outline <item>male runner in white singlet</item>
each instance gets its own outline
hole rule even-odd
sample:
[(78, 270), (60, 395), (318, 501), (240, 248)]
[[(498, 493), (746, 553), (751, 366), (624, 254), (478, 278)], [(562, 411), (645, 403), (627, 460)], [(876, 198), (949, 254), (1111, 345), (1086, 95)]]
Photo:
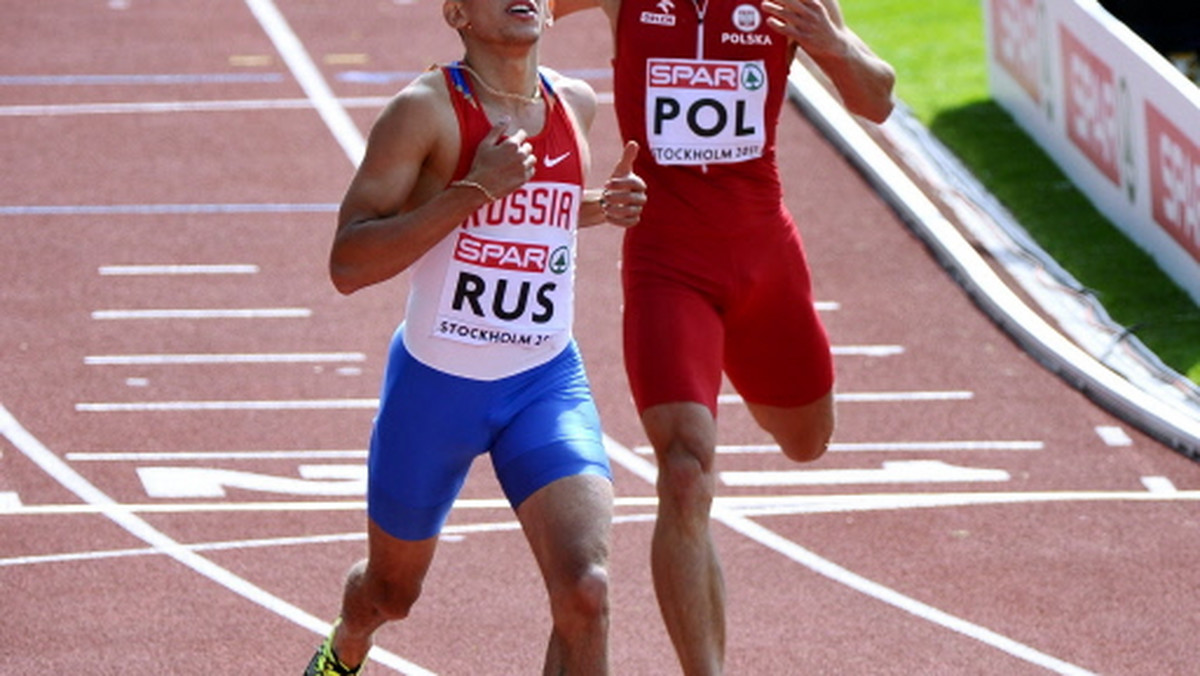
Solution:
[(544, 673), (607, 674), (607, 557), (613, 493), (596, 410), (571, 332), (576, 229), (607, 221), (625, 227), (638, 222), (645, 186), (630, 167), (639, 146), (631, 142), (603, 191), (582, 189), (589, 159), (583, 135), (595, 115), (596, 97), (589, 85), (538, 67), (537, 44), (549, 16), (541, 0), (448, 0), (442, 8), (446, 21), (463, 37), (464, 60), (431, 70), (403, 89), (380, 115), (371, 132), (364, 160), (343, 199), (330, 261), (332, 281), (345, 294), (413, 269), (406, 319), (393, 338), (368, 458), (368, 558), (354, 566), (347, 575), (340, 618), (307, 667), (306, 676), (360, 673), (375, 631), (387, 621), (406, 617), (418, 597), (442, 527), (475, 457), (488, 451), (500, 483), (523, 528), (549, 589), (552, 626)]

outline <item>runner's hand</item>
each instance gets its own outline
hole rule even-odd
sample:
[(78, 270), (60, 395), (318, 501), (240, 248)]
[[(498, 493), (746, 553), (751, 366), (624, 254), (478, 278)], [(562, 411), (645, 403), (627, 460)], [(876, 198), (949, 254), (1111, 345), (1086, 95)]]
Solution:
[(533, 176), (537, 160), (533, 154), (531, 144), (526, 141), (527, 135), (523, 129), (519, 129), (508, 137), (501, 138), (510, 123), (507, 119), (502, 119), (494, 125), (477, 147), (474, 161), (465, 179), (483, 185), (491, 195), (500, 200), (528, 182)]
[(623, 150), (623, 154), (604, 186), (600, 202), (606, 219), (610, 223), (624, 227), (634, 226), (639, 221), (643, 206), (646, 201), (646, 185), (642, 178), (633, 173), (633, 162), (640, 148), (636, 141), (628, 141)]
[(837, 53), (843, 47), (845, 40), (842, 29), (831, 15), (825, 4), (820, 0), (762, 0), (761, 9), (769, 15), (766, 21), (771, 28), (799, 45), (807, 53), (812, 56)]

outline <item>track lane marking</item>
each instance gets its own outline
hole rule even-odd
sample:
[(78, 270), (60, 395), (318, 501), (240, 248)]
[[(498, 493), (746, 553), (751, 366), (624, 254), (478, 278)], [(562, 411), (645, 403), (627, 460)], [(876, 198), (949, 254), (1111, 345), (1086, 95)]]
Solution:
[[(834, 442), (829, 444), (827, 451), (832, 453), (925, 452), (1033, 451), (1045, 450), (1045, 442), (1032, 440), (948, 440), (940, 441)], [(724, 444), (716, 446), (716, 452), (720, 455), (759, 454), (783, 454), (779, 444)], [(632, 448), (637, 454), (646, 456), (653, 455), (653, 446), (642, 445)]]
[[(81, 412), (150, 412), (262, 410), (326, 410), (369, 409), (378, 407), (378, 398), (347, 398), (341, 399), (285, 400), (218, 400), (184, 401), (110, 402), (77, 403), (74, 408)], [(972, 393), (898, 393), (852, 393), (843, 395), (849, 401), (899, 401), (956, 400), (971, 399)]]
[(160, 215), (245, 214), (336, 213), (338, 205), (334, 203), (253, 203), (205, 204), (196, 203), (192, 204), (129, 204), (107, 205), (8, 205), (0, 206), (0, 216), (76, 216), (99, 215)]
[(102, 276), (165, 276), (188, 275), (252, 275), (260, 272), (259, 266), (251, 264), (169, 264), (167, 265), (106, 265), (98, 268), (98, 274)]
[[(746, 516), (767, 516), (797, 514), (809, 514), (1023, 504), (1094, 502), (1129, 502), (1133, 503), (1200, 502), (1200, 491), (1177, 490), (1170, 482), (1156, 481), (1162, 477), (1147, 477), (1142, 480), (1147, 489), (1142, 491), (939, 492), (854, 494), (737, 496), (717, 497), (713, 503)], [(331, 512), (365, 510), (365, 500), (258, 501), (228, 502), (120, 503), (104, 507), (86, 504), (56, 504), (28, 505), (21, 503), (14, 492), (11, 499), (0, 503), (0, 516), (52, 516), (101, 513), (108, 511), (154, 514), (313, 511)], [(493, 510), (511, 508), (504, 499), (463, 499), (455, 502), (454, 510)], [(615, 507), (628, 509), (657, 507), (657, 499), (652, 496), (616, 497)]]
[(116, 310), (99, 310), (92, 312), (91, 316), (94, 320), (107, 321), (181, 319), (279, 319), (310, 318), (313, 310), (306, 308), (245, 308), (223, 309), (171, 309)]
[[(836, 402), (855, 403), (899, 402), (918, 401), (963, 401), (973, 399), (974, 393), (970, 391), (954, 390), (956, 391), (904, 391), (882, 392), (863, 392), (853, 393), (835, 392), (835, 398)], [(734, 393), (725, 393), (718, 396), (718, 405), (737, 405), (745, 403), (741, 395)]]
[(347, 156), (356, 167), (364, 156), (366, 143), (362, 134), (334, 94), (300, 40), (272, 0), (245, 0), (246, 4), (275, 47), (326, 125)]
[(308, 353), (207, 353), (104, 355), (85, 356), (84, 361), (85, 365), (107, 366), (140, 365), (202, 365), (225, 364), (263, 364), (296, 363), (362, 362), (366, 360), (365, 352), (310, 352)]
[[(87, 504), (98, 508), (99, 513), (150, 546), (204, 577), (270, 611), (318, 634), (327, 634), (331, 626), (324, 621), (190, 550), (130, 511), (120, 509), (117, 503), (69, 466), (20, 425), (4, 406), (0, 403), (0, 434), (44, 472)], [(421, 676), (434, 674), (383, 649), (375, 648), (371, 658), (406, 673)]]
[[(1068, 663), (985, 628), (923, 603), (870, 580), (830, 561), (783, 537), (720, 503), (713, 501), (712, 518), (744, 536), (834, 581), (942, 627), (977, 640), (1018, 658), (1062, 674), (1079, 676), (1093, 673)], [(605, 443), (610, 458), (651, 485), (656, 483), (657, 469), (653, 464), (606, 436)]]

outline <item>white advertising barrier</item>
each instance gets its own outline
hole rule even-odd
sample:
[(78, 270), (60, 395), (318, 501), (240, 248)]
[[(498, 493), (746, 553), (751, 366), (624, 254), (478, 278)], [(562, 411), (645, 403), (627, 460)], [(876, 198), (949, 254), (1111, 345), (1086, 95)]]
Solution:
[(1200, 305), (1200, 90), (1156, 51), (1094, 0), (984, 0), (991, 94), (1043, 148), (1100, 211), (1152, 257), (1171, 278)]

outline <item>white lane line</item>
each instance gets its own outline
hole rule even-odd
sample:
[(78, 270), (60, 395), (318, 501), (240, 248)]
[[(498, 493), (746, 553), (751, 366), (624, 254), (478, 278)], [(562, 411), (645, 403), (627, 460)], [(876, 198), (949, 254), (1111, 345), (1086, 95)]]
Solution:
[(365, 354), (360, 352), (316, 352), (312, 353), (283, 353), (175, 354), (96, 355), (86, 356), (83, 361), (87, 365), (202, 365), (225, 364), (268, 364), (291, 363), (326, 363), (361, 362), (365, 361)]
[[(1154, 477), (1147, 477), (1149, 485), (1145, 491), (941, 492), (805, 495), (754, 495), (717, 497), (714, 504), (747, 517), (807, 514), (815, 514), (1020, 504), (1089, 502), (1132, 502), (1137, 503), (1200, 502), (1200, 491), (1165, 490), (1165, 485), (1157, 486)], [(96, 514), (116, 510), (139, 514), (191, 514), (363, 511), (366, 507), (364, 500), (309, 500), (305, 501), (181, 502), (127, 503), (104, 507), (85, 504), (50, 504), (24, 505), (14, 493), (8, 503), (0, 501), (0, 515), (49, 516)], [(503, 510), (511, 508), (504, 499), (462, 499), (455, 502), (454, 510)], [(658, 503), (653, 496), (616, 497), (615, 506), (622, 509), (653, 509)]]
[(812, 552), (745, 517), (718, 507), (713, 510), (713, 517), (744, 536), (772, 549), (818, 573), (860, 592), (913, 615), (991, 646), (1015, 657), (1058, 673), (1074, 676), (1093, 674), (1087, 670), (1049, 655), (991, 630), (904, 595), (892, 589), (861, 576)]
[[(139, 102), (125, 102), (78, 104), (22, 105), (0, 106), (0, 117), (37, 117), (90, 115), (222, 112), (297, 110), (312, 110), (316, 108), (310, 99), (282, 98), (278, 99)], [(338, 99), (338, 104), (345, 108), (380, 109), (390, 101), (390, 97), (350, 97)]]
[[(367, 508), (364, 499), (349, 500), (265, 501), (233, 502), (181, 502), (129, 503), (100, 506), (88, 504), (57, 504), (23, 505), (18, 502), (9, 510), (0, 510), (1, 514), (28, 516), (51, 516), (104, 513), (118, 511), (140, 514), (227, 513), (260, 512), (317, 512), (362, 511)], [(512, 508), (505, 498), (461, 499), (455, 501), (453, 510), (507, 510)], [(617, 497), (614, 504), (620, 508), (643, 508), (656, 506), (657, 498), (644, 496), (640, 497)], [(764, 504), (775, 505), (782, 497), (766, 499)]]
[[(737, 532), (832, 580), (933, 623), (977, 640), (1016, 657), (1062, 674), (1079, 675), (1091, 673), (985, 628), (952, 615), (887, 588), (819, 556), (795, 543), (756, 523), (719, 502), (714, 502), (711, 517)], [(615, 462), (652, 485), (656, 482), (657, 470), (653, 464), (606, 436), (605, 440), (606, 450)]]
[(259, 266), (251, 264), (193, 264), (189, 265), (110, 265), (98, 267), (98, 273), (102, 276), (164, 276), (187, 275), (248, 275), (257, 274), (260, 270)]
[(728, 471), (719, 473), (720, 480), (726, 485), (746, 487), (783, 486), (819, 486), (842, 485), (981, 482), (1002, 482), (1010, 480), (1011, 476), (1006, 470), (964, 467), (933, 460), (883, 461), (881, 468), (866, 469), (785, 470), (781, 471)]
[(351, 162), (357, 167), (365, 153), (365, 139), (345, 109), (341, 105), (303, 45), (272, 0), (246, 0), (247, 5), (273, 43), (286, 64)]
[(961, 401), (973, 399), (973, 392), (967, 391), (912, 391), (910, 392), (871, 392), (849, 393), (835, 393), (835, 400), (839, 402), (901, 402), (924, 401)]
[[(828, 451), (832, 453), (901, 452), (970, 452), (993, 451), (1042, 451), (1046, 445), (1041, 441), (1004, 440), (986, 441), (957, 440), (953, 441), (838, 442), (829, 444)], [(746, 444), (742, 445), (718, 445), (716, 449), (718, 454), (768, 454), (781, 453), (781, 448), (776, 444)], [(653, 446), (645, 445), (634, 447), (635, 452), (641, 455), (653, 455)]]
[[(237, 549), (345, 542), (364, 541), (366, 537), (365, 533), (251, 540), (181, 545), (194, 552), (209, 551), (222, 551)], [(23, 556), (0, 559), (0, 568), (19, 566), (69, 562), (92, 561), (127, 557), (161, 555), (160, 551), (150, 548), (130, 548), (126, 549)]]
[[(81, 403), (76, 405), (76, 410), (90, 412), (173, 411), (217, 411), (240, 410), (332, 410), (377, 408), (378, 398), (362, 398), (357, 399), (285, 400), (248, 400), (187, 401)], [(971, 393), (961, 393), (965, 396), (944, 396), (951, 393), (886, 393), (879, 395), (867, 394), (866, 401), (909, 401), (914, 399), (906, 395), (918, 395), (933, 394), (935, 399), (947, 398), (952, 399), (970, 398)], [(874, 397), (894, 397), (900, 395), (897, 399), (878, 398)], [(925, 400), (920, 395), (916, 399)]]
[(11, 75), (0, 75), (0, 86), (102, 86), (210, 84), (249, 83), (254, 84), (285, 82), (281, 73), (176, 73), (142, 74), (128, 74)]
[(900, 345), (836, 345), (831, 348), (832, 355), (837, 356), (857, 356), (880, 357), (895, 356), (905, 353), (905, 348)]
[(92, 313), (92, 319), (106, 321), (161, 319), (275, 319), (308, 318), (313, 314), (310, 308), (244, 308), (242, 309), (157, 309), (135, 310), (99, 310)]
[(106, 205), (0, 205), (0, 215), (11, 216), (67, 216), (106, 215), (162, 215), (245, 214), (336, 213), (339, 206), (335, 203), (255, 203), (233, 204), (130, 204)]
[[(974, 394), (970, 391), (898, 391), (894, 392), (883, 392), (835, 393), (835, 401), (856, 403), (929, 401), (960, 401), (973, 399)], [(718, 404), (725, 405), (743, 404), (744, 401), (740, 394), (732, 393), (718, 395)]]
[(183, 401), (137, 402), (81, 403), (74, 406), (78, 412), (174, 412), (217, 411), (285, 411), (308, 410), (350, 410), (373, 409), (378, 407), (378, 398), (354, 399), (230, 401)]
[[(327, 634), (331, 627), (327, 622), (253, 584), (190, 550), (131, 512), (119, 509), (116, 502), (76, 472), (22, 427), (6, 408), (0, 405), (0, 433), (15, 447), (56, 481), (76, 495), (86, 504), (97, 507), (104, 516), (155, 549), (221, 586), (251, 601), (320, 635)], [(372, 651), (372, 658), (407, 673), (423, 676), (432, 673), (382, 649)]]
[(1094, 429), (1098, 435), (1105, 444), (1111, 447), (1131, 446), (1133, 442), (1124, 429), (1118, 426), (1098, 426)]
[(306, 460), (327, 459), (366, 459), (369, 453), (365, 450), (263, 450), (261, 451), (193, 451), (171, 452), (67, 452), (66, 459), (71, 462), (152, 462), (206, 460), (285, 460), (302, 459)]
[(1144, 476), (1141, 481), (1145, 488), (1153, 494), (1160, 495), (1174, 495), (1180, 492), (1169, 478), (1163, 476)]
[[(195, 552), (240, 550), (256, 548), (275, 548), (289, 546), (305, 546), (349, 542), (362, 542), (366, 540), (366, 532), (352, 533), (255, 539), (189, 544), (184, 546)], [(100, 560), (128, 557), (161, 555), (160, 551), (150, 548), (133, 548), (118, 550), (110, 550), (0, 558), (0, 568), (27, 565)], [(520, 531), (522, 525), (516, 520), (470, 524), (449, 524), (444, 527), (441, 536), (444, 540), (455, 541), (463, 540), (462, 536), (471, 534)], [(652, 514), (617, 516), (613, 518), (613, 524), (644, 522), (654, 518)]]

